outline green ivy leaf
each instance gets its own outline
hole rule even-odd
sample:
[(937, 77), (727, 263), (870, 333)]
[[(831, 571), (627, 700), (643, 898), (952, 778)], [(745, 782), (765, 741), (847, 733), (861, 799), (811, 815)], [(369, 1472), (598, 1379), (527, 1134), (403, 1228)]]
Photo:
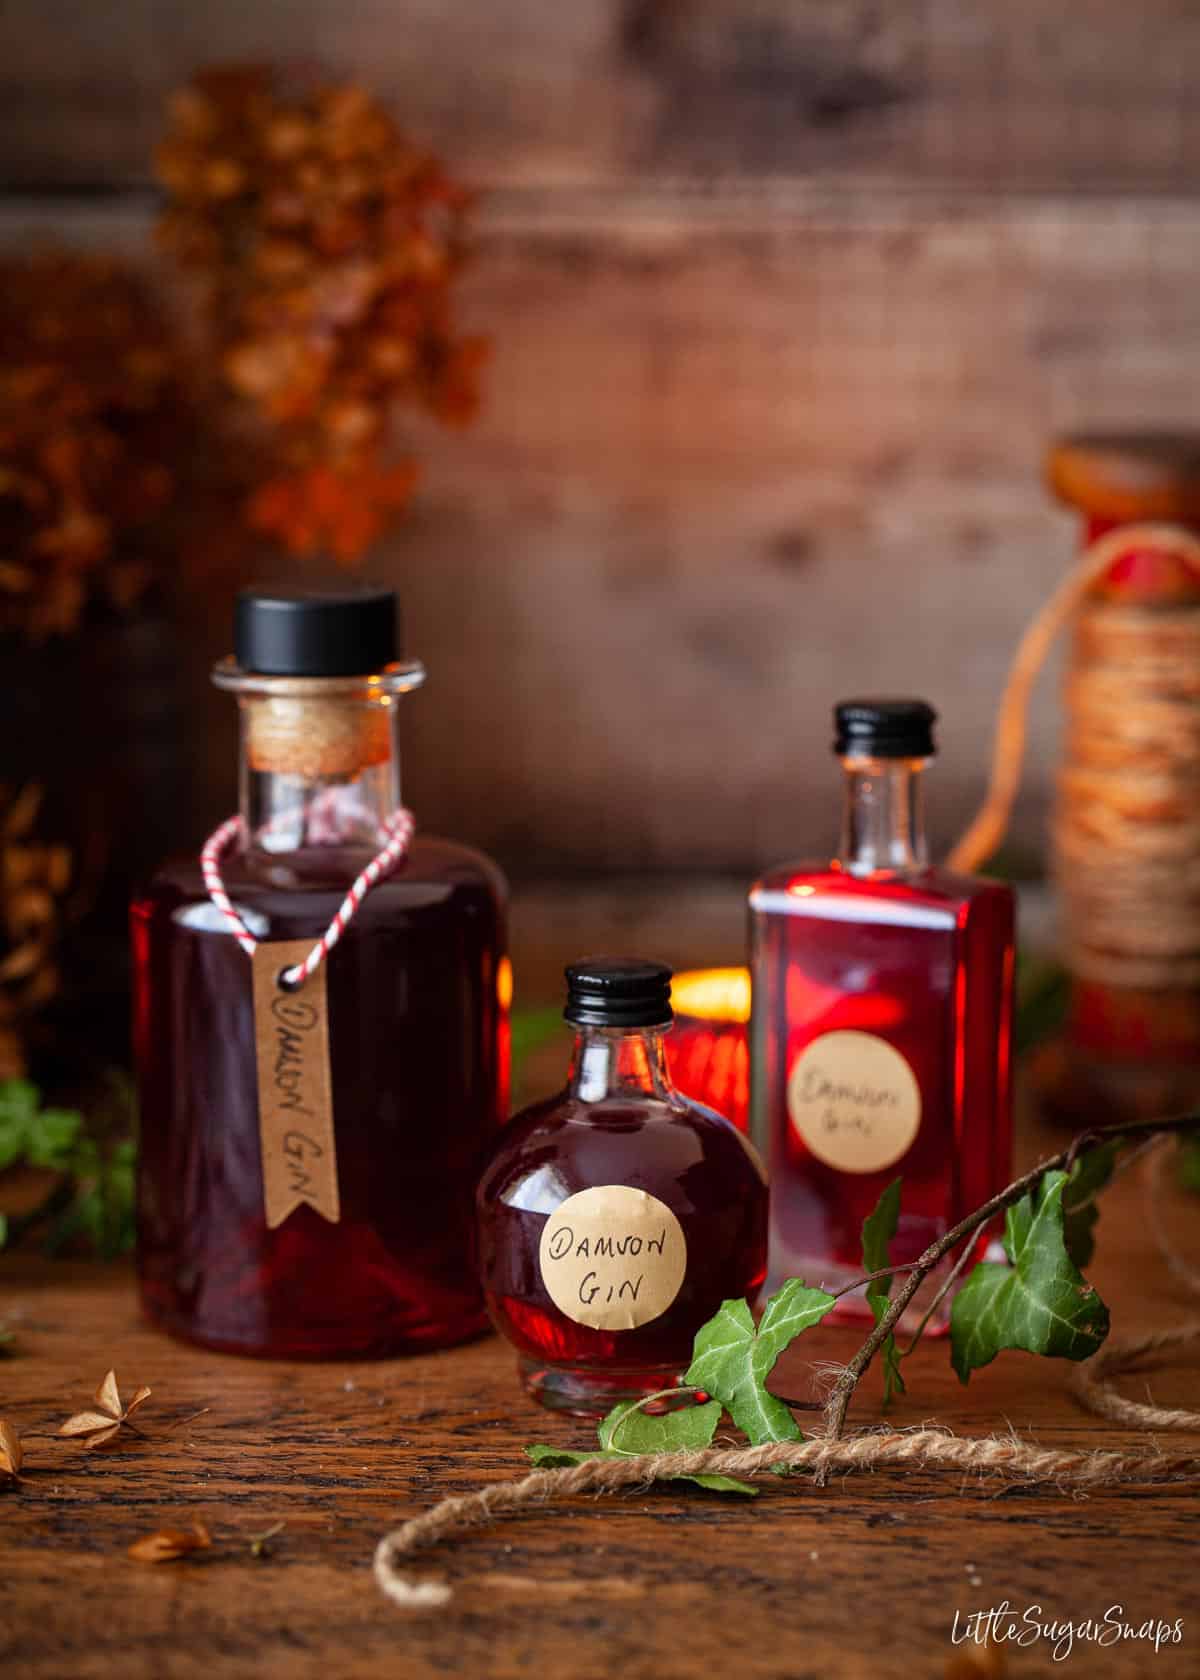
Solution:
[[(875, 1207), (862, 1225), (862, 1259), (864, 1272), (869, 1273), (886, 1268), (890, 1262), (890, 1244), (898, 1225), (902, 1180), (898, 1176), (882, 1192)], [(894, 1334), (889, 1334), (880, 1350), (884, 1379), (884, 1410), (890, 1405), (897, 1394), (906, 1392), (900, 1368), (900, 1356)], [(866, 1287), (866, 1297), (877, 1325), (885, 1313), (894, 1279), (889, 1277), (874, 1280)]]
[(755, 1486), (724, 1475), (712, 1473), (703, 1473), (693, 1476), (671, 1478), (675, 1480), (687, 1480), (708, 1491), (734, 1493), (752, 1497), (756, 1497), (759, 1491)]
[[(42, 1246), (51, 1256), (81, 1237), (104, 1259), (127, 1252), (135, 1243), (135, 1145), (131, 1139), (113, 1136), (116, 1127), (130, 1124), (132, 1104), (126, 1082), (118, 1076), (109, 1076), (110, 1097), (86, 1127), (83, 1115), (74, 1110), (41, 1107), (38, 1089), (27, 1080), (0, 1081), (0, 1171), (18, 1161), (59, 1172), (69, 1179), (70, 1202), (50, 1223)], [(0, 1220), (0, 1247), (4, 1246), (9, 1227)]]
[(37, 1111), (38, 1091), (30, 1082), (20, 1079), (8, 1079), (0, 1083), (0, 1171), (4, 1170), (23, 1157), (28, 1144), (30, 1124)]
[(83, 1123), (81, 1114), (77, 1111), (49, 1108), (34, 1113), (29, 1119), (26, 1155), (32, 1165), (68, 1171), (73, 1165), (72, 1155)]
[(0, 1171), (23, 1159), (32, 1165), (62, 1171), (74, 1170), (73, 1154), (83, 1123), (82, 1115), (76, 1111), (56, 1108), (39, 1109), (40, 1094), (33, 1084), (23, 1078), (0, 1081)]
[(989, 1363), (1002, 1349), (1011, 1348), (1079, 1361), (1095, 1353), (1109, 1332), (1108, 1309), (1072, 1260), (1065, 1243), (1063, 1197), (1068, 1175), (1052, 1170), (1018, 1203), (1007, 1211), (1004, 1244), (1010, 1263), (981, 1262), (973, 1269), (954, 1301), (951, 1316), (952, 1362), (961, 1382), (968, 1383), (971, 1371)]
[(1189, 1133), (1181, 1137), (1177, 1160), (1178, 1164), (1178, 1181), (1184, 1189), (1194, 1192), (1200, 1192), (1200, 1133)]
[(623, 1402), (614, 1407), (600, 1422), (597, 1431), (601, 1447), (620, 1456), (667, 1451), (699, 1449), (710, 1445), (724, 1409), (717, 1399), (702, 1405), (687, 1405), (668, 1412), (650, 1415), (635, 1402)]
[(603, 1452), (569, 1449), (545, 1443), (526, 1444), (523, 1450), (534, 1465), (539, 1468), (558, 1468), (572, 1466), (594, 1459), (616, 1456)]
[(510, 1019), (510, 1045), (511, 1089), (517, 1097), (523, 1090), (526, 1063), (530, 1057), (563, 1030), (561, 1008), (513, 1009)]
[[(723, 1409), (718, 1400), (703, 1405), (686, 1407), (669, 1413), (650, 1416), (630, 1402), (616, 1406), (601, 1422), (598, 1429), (601, 1451), (577, 1451), (542, 1445), (526, 1446), (525, 1451), (536, 1466), (547, 1468), (578, 1464), (597, 1459), (621, 1459), (635, 1454), (700, 1449), (710, 1445)], [(719, 1475), (704, 1474), (669, 1478), (689, 1482), (711, 1491), (730, 1492), (753, 1496), (758, 1492), (752, 1485)], [(612, 1446), (614, 1438), (621, 1444)]]
[(1096, 1197), (1112, 1178), (1119, 1147), (1115, 1141), (1099, 1145), (1083, 1153), (1076, 1159), (1063, 1193), (1064, 1241), (1071, 1260), (1081, 1268), (1089, 1263), (1095, 1251), (1094, 1229), (1099, 1217), (1099, 1209), (1095, 1202)]
[(834, 1297), (820, 1290), (808, 1288), (800, 1279), (789, 1279), (768, 1302), (757, 1330), (745, 1300), (726, 1300), (713, 1318), (696, 1333), (692, 1362), (684, 1380), (718, 1399), (753, 1444), (802, 1439), (801, 1432), (786, 1404), (768, 1392), (764, 1384), (784, 1347), (823, 1318), (835, 1304)]
[(1019, 952), (1017, 959), (1013, 1032), (1013, 1049), (1016, 1056), (1021, 1057), (1059, 1032), (1066, 1018), (1071, 990), (1069, 976), (1062, 964), (1031, 959)]

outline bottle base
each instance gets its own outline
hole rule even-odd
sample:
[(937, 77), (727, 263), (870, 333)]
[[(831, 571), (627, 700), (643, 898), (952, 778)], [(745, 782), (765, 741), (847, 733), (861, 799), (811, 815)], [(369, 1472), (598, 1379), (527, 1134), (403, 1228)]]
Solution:
[(653, 1415), (694, 1404), (693, 1391), (675, 1395), (662, 1392), (682, 1387), (683, 1377), (678, 1367), (652, 1371), (623, 1372), (590, 1370), (585, 1368), (557, 1366), (523, 1357), (517, 1362), (520, 1379), (527, 1396), (550, 1411), (588, 1418), (602, 1417), (618, 1404), (638, 1401), (649, 1395), (661, 1396), (642, 1408)]
[(241, 1337), (218, 1328), (198, 1325), (143, 1298), (142, 1311), (147, 1323), (183, 1342), (217, 1352), (248, 1358), (308, 1361), (363, 1361), (411, 1356), (447, 1348), (481, 1337), (490, 1329), (486, 1314), (465, 1315), (451, 1323), (433, 1322), (400, 1330), (382, 1329), (372, 1334), (337, 1337), (318, 1331), (310, 1333), (299, 1331), (278, 1332), (267, 1339), (249, 1336)]

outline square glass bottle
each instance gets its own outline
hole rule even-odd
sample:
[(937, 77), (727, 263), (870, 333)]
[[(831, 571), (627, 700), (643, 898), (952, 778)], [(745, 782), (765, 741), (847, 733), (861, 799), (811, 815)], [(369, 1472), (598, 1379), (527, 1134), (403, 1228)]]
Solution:
[[(751, 1132), (768, 1160), (772, 1189), (769, 1288), (791, 1275), (834, 1289), (862, 1275), (860, 1226), (891, 1179), (902, 1177), (901, 1212), (891, 1258), (903, 1265), (1008, 1181), (1011, 1150), (1010, 1046), (1014, 947), (1013, 893), (1002, 883), (956, 875), (928, 864), (921, 799), (922, 774), (934, 752), (932, 707), (913, 699), (844, 702), (835, 709), (836, 749), (845, 770), (844, 819), (838, 856), (824, 864), (789, 864), (769, 872), (751, 889)], [(851, 1295), (844, 1310), (867, 1312), (861, 1297)], [(943, 1303), (933, 1327), (944, 1327), (949, 1303)]]

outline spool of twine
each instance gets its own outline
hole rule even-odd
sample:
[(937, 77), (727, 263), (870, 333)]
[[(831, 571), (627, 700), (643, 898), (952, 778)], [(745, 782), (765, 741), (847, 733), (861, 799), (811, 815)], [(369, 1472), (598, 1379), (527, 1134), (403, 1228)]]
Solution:
[[(1072, 970), (1084, 978), (1135, 988), (1200, 985), (1200, 606), (1145, 609), (1088, 600), (1078, 610), (1073, 658), (1065, 690), (1067, 732), (1053, 830), (1055, 870), (1063, 908), (1063, 936)], [(1200, 570), (1200, 541), (1188, 538)]]
[(1027, 629), (1018, 647), (1000, 707), (988, 794), (977, 817), (949, 856), (950, 867), (970, 872), (992, 855), (1004, 837), (1020, 780), (1029, 702), (1038, 675), (1059, 632), (1072, 620), (1076, 630), (1065, 688), (1066, 737), (1052, 826), (1054, 872), (1062, 907), (1062, 939), (1067, 966), (1079, 977), (1130, 988), (1200, 986), (1200, 604), (1119, 605), (1090, 596), (1094, 586), (1129, 551), (1148, 549), (1186, 562), (1200, 575), (1200, 538), (1173, 524), (1126, 525), (1092, 543)]

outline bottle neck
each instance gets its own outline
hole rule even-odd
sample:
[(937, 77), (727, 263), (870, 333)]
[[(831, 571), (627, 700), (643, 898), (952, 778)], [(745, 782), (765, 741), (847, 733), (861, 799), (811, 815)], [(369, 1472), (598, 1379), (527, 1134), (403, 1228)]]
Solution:
[(272, 675), (243, 670), (229, 657), (217, 663), (212, 674), (216, 686), (238, 698), (240, 721), (239, 805), (248, 851), (271, 855), (315, 848), (351, 847), (376, 849), (385, 841), (385, 822), (399, 807), (401, 799), (396, 701), (424, 682), (424, 666), (417, 660), (397, 661), (378, 672), (356, 676), (321, 677)]
[(610, 1098), (650, 1098), (663, 1102), (671, 1101), (675, 1094), (666, 1063), (664, 1043), (666, 1027), (634, 1030), (586, 1027), (577, 1030), (568, 1083), (569, 1095), (584, 1103), (594, 1103)]
[(400, 804), (400, 761), (395, 700), (391, 697), (322, 699), (319, 704), (251, 695), (240, 697), (241, 741), (239, 772), (239, 805), (250, 851), (271, 855), (328, 847), (378, 848), (385, 839), (384, 825)]
[(845, 800), (838, 862), (845, 871), (859, 876), (920, 870), (929, 862), (924, 827), (922, 776), (928, 759), (844, 758)]

